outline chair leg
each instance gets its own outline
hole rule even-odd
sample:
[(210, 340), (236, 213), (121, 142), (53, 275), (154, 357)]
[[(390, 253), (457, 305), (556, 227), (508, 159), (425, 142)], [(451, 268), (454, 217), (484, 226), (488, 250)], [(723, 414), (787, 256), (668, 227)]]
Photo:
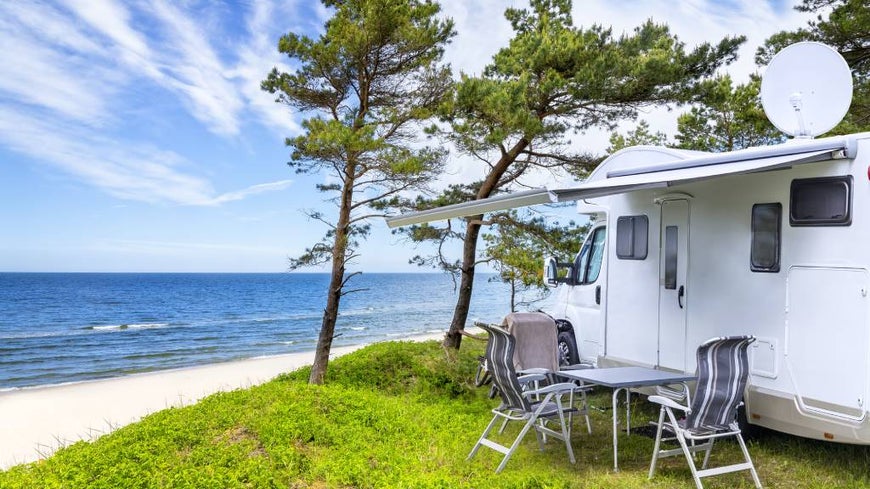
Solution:
[(739, 432), (736, 437), (743, 453), (746, 461), (749, 465), (749, 469), (752, 477), (755, 484), (756, 488), (761, 489), (762, 487), (761, 483), (756, 470), (753, 463), (751, 459), (747, 448), (741, 434)]
[(533, 427), (537, 420), (536, 416), (529, 419), (522, 429), (513, 443), (505, 455), (502, 461), (496, 470), (496, 473), (500, 473), (503, 469), (514, 452), (519, 445), (522, 440), (531, 427)]
[(576, 464), (576, 461), (573, 450), (570, 440), (570, 433), (569, 424), (566, 424), (565, 416), (561, 401), (557, 400), (558, 413), (562, 431), (562, 436), (565, 443), (568, 454), (569, 455), (569, 459), (572, 464)]
[(707, 468), (708, 463), (709, 459), (715, 440), (711, 438), (708, 442), (707, 447), (703, 461), (702, 466), (702, 470)]
[(502, 434), (506, 428), (507, 425), (509, 421), (509, 419), (505, 418), (503, 421), (501, 426), (498, 431), (499, 434)]
[(483, 433), (474, 446), (468, 456), (466, 460), (471, 460), (475, 455), (482, 444), (482, 440), (486, 439), (486, 438), (495, 425), (499, 417), (498, 415), (494, 415), (492, 419), (485, 429)]
[(545, 448), (544, 445), (546, 442), (546, 435), (537, 427), (543, 428), (545, 427), (544, 420), (540, 418), (536, 424), (535, 433), (539, 448), (540, 451), (544, 451)]
[(699, 475), (694, 461), (694, 457), (692, 452), (690, 451), (685, 438), (683, 434), (678, 430), (677, 431), (676, 436), (682, 450), (688, 462), (689, 466), (691, 472), (696, 485), (697, 489), (703, 489)]
[(665, 409), (663, 405), (660, 409), (660, 413), (655, 441), (654, 446), (653, 454), (649, 471), (648, 478), (652, 479), (654, 475), (658, 458), (661, 441), (665, 415)]

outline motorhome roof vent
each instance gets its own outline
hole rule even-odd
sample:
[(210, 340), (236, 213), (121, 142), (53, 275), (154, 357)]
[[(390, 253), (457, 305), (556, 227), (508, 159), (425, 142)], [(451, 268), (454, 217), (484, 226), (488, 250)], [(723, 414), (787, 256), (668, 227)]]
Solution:
[(851, 103), (853, 85), (851, 72), (846, 62), (838, 52), (826, 45), (816, 42), (800, 42), (786, 47), (774, 56), (762, 78), (761, 91), (762, 105), (769, 120), (781, 131), (797, 138), (812, 138), (828, 131), (837, 125), (845, 115)]

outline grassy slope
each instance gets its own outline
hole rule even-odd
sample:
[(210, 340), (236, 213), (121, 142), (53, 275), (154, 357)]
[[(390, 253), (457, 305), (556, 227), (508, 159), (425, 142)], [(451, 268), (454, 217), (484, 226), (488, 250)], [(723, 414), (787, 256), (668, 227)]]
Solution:
[[(232, 487), (468, 487), (479, 488), (636, 487), (692, 487), (691, 478), (683, 459), (667, 459), (652, 483), (645, 478), (653, 441), (640, 436), (622, 437), (620, 443), (620, 473), (611, 473), (610, 414), (593, 411), (593, 436), (577, 428), (573, 439), (578, 464), (569, 464), (563, 446), (552, 440), (543, 452), (538, 451), (533, 434), (528, 436), (501, 475), (492, 473), (501, 457), (485, 448), (470, 462), (464, 459), (487, 422), (494, 402), (486, 398), (485, 389), (476, 389), (469, 383), (481, 346), (467, 341), (459, 354), (447, 354), (435, 343), (385, 343), (374, 345), (332, 362), (326, 386), (308, 386), (306, 368), (255, 388), (214, 395), (191, 407), (161, 411), (91, 443), (81, 442), (60, 451), (48, 460), (0, 472), (0, 488)], [(829, 444), (771, 433), (749, 446), (765, 487), (870, 487), (870, 460), (868, 448)], [(708, 479), (707, 488), (752, 487), (746, 472)], [(714, 452), (713, 462), (737, 461), (738, 453), (733, 443), (721, 443)], [(633, 412), (640, 423), (656, 414), (641, 400)], [(602, 391), (591, 398), (592, 405), (609, 406), (609, 393)]]

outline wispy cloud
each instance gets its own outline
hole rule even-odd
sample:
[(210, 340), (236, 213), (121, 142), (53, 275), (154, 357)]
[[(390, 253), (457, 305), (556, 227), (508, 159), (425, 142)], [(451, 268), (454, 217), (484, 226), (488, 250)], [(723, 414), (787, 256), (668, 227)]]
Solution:
[(164, 1), (156, 1), (152, 3), (154, 16), (160, 20), (165, 33), (163, 49), (165, 70), (170, 74), (169, 83), (172, 88), (183, 94), (185, 100), (192, 106), (188, 111), (215, 132), (222, 135), (236, 135), (239, 131), (239, 115), (243, 108), (244, 103), (237, 89), (227, 78), (227, 71), (201, 27), (183, 11), (172, 4)]
[(275, 28), (275, 19), (294, 17), (287, 6), (278, 6), (267, 0), (253, 0), (246, 23), (247, 41), (238, 47), (238, 62), (230, 72), (238, 84), (239, 91), (245, 99), (248, 106), (263, 125), (271, 128), (275, 133), (285, 136), (297, 133), (302, 129), (292, 117), (289, 109), (276, 103), (273, 96), (260, 89), (260, 83), (274, 66), (283, 72), (291, 71), (291, 67), (287, 65), (283, 56), (277, 50), (278, 37), (286, 33)]
[[(213, 28), (204, 16), (184, 9), (185, 5), (162, 0), (132, 4), (111, 0), (60, 0), (56, 2), (0, 2), (0, 36), (5, 40), (0, 55), (0, 66), (11, 67), (0, 78), (0, 145), (62, 170), (69, 176), (122, 199), (189, 205), (217, 205), (288, 187), (289, 180), (255, 185), (239, 191), (216, 192), (206, 174), (206, 162), (194, 161), (184, 155), (185, 148), (161, 148), (162, 143), (139, 138), (136, 133), (119, 133), (123, 117), (137, 112), (150, 102), (130, 95), (144, 93), (166, 95), (214, 135), (232, 140), (240, 138), (244, 124), (258, 123), (287, 136), (299, 130), (288, 111), (272, 101), (273, 96), (259, 90), (259, 82), (273, 65), (283, 66), (275, 47), (279, 32), (272, 2), (255, 0), (248, 11), (217, 12), (229, 15), (243, 15), (247, 29), (241, 39), (241, 49), (226, 51), (228, 33)], [(294, 4), (276, 7), (283, 19)], [(229, 24), (238, 23), (234, 16)]]
[(131, 145), (110, 140), (73, 126), (62, 128), (51, 121), (9, 110), (0, 105), (0, 143), (17, 151), (31, 155), (45, 163), (61, 169), (74, 178), (100, 188), (118, 198), (154, 203), (202, 206), (212, 206), (241, 200), (254, 195), (286, 189), (292, 182), (287, 180), (255, 185), (241, 190), (218, 194), (208, 180), (192, 173), (193, 163), (173, 151), (162, 150), (146, 144)]
[(289, 187), (294, 182), (290, 179), (267, 183), (254, 185), (241, 190), (224, 193), (205, 203), (206, 204), (220, 204), (233, 201), (241, 200), (253, 195), (283, 190)]
[(173, 152), (155, 148), (145, 144), (133, 145), (116, 142), (74, 125), (62, 126), (52, 119), (28, 115), (0, 106), (0, 140), (5, 146), (60, 169), (74, 178), (100, 188), (112, 195), (120, 198), (154, 203), (195, 204), (213, 199), (214, 191), (207, 180), (187, 174), (177, 168), (187, 163), (184, 158)]
[[(0, 4), (0, 35), (4, 40), (4, 45), (0, 52), (0, 66), (6, 67), (0, 77), (0, 95), (7, 95), (6, 100), (0, 98), (2, 104), (25, 104), (56, 113), (64, 118), (96, 126), (102, 124), (109, 116), (106, 100), (114, 93), (113, 83), (118, 81), (118, 76), (98, 64), (92, 63), (93, 55), (99, 48), (60, 20), (60, 13), (56, 10), (36, 4), (33, 12), (20, 7), (24, 4), (9, 2)], [(44, 37), (38, 17), (44, 17), (48, 35)], [(45, 41), (58, 42), (53, 44)]]

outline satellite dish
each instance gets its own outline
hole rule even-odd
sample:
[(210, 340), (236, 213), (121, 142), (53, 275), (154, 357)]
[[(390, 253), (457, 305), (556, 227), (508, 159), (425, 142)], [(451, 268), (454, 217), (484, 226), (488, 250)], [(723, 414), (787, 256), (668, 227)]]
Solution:
[(769, 120), (782, 132), (798, 138), (812, 138), (828, 131), (837, 125), (845, 115), (851, 103), (853, 85), (851, 72), (846, 62), (838, 52), (826, 45), (816, 42), (800, 42), (789, 46), (777, 53), (770, 62), (762, 78), (761, 89), (762, 106)]

